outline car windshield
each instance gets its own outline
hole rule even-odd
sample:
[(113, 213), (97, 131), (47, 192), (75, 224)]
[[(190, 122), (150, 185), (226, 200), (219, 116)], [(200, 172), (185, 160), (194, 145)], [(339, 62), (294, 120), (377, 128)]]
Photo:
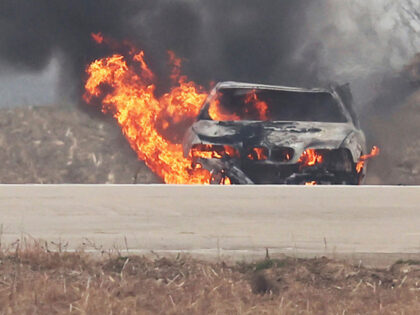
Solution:
[(208, 117), (214, 120), (237, 121), (237, 120), (274, 121), (305, 121), (328, 122), (348, 122), (335, 98), (330, 93), (324, 92), (302, 92), (260, 89), (236, 88), (226, 88), (218, 90), (217, 94), (210, 102), (208, 109)]

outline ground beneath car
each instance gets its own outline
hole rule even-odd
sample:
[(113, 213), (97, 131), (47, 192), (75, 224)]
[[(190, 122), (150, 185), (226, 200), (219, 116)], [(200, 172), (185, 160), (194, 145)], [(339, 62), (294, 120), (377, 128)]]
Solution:
[(395, 313), (414, 314), (420, 307), (419, 295), (420, 289), (420, 261), (400, 261), (385, 269), (374, 269), (359, 265), (355, 266), (325, 258), (305, 259), (285, 258), (278, 260), (264, 259), (257, 263), (249, 264), (244, 263), (226, 264), (222, 261), (212, 263), (195, 260), (185, 256), (166, 258), (157, 256), (153, 259), (136, 256), (128, 256), (120, 252), (104, 252), (98, 256), (81, 252), (73, 253), (60, 252), (60, 245), (56, 243), (55, 252), (51, 252), (53, 245), (49, 245), (49, 249), (41, 245), (27, 247), (16, 244), (11, 248), (2, 250), (0, 254), (0, 312), (6, 314), (38, 313), (43, 314), (157, 314), (205, 314), (209, 313), (240, 314), (277, 313), (340, 314), (354, 313), (365, 314), (388, 314)]
[[(0, 109), (0, 158), (2, 162), (0, 169), (0, 183), (49, 183), (53, 184), (66, 183), (162, 183), (159, 179), (136, 157), (113, 120), (104, 118), (102, 114), (91, 115), (72, 106), (46, 106), (32, 108)], [(414, 94), (404, 107), (393, 116), (385, 119), (373, 117), (369, 122), (368, 134), (373, 142), (381, 147), (382, 154), (370, 162), (367, 184), (420, 184), (420, 144), (418, 134), (418, 124), (420, 117), (417, 104), (420, 97)]]

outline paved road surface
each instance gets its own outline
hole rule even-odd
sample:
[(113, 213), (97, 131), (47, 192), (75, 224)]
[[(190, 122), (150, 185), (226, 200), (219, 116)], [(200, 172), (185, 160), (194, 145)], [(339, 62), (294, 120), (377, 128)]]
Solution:
[(184, 251), (217, 255), (232, 254), (236, 257), (245, 256), (249, 253), (264, 253), (267, 247), (271, 253), (302, 254), (347, 254), (352, 255), (366, 253), (420, 253), (420, 187), (387, 187), (371, 186), (357, 187), (233, 186), (229, 187), (213, 186), (164, 186), (60, 185), (0, 185), (0, 224), (3, 244), (24, 237), (66, 243), (70, 249), (84, 248), (109, 249), (114, 247), (134, 251)]

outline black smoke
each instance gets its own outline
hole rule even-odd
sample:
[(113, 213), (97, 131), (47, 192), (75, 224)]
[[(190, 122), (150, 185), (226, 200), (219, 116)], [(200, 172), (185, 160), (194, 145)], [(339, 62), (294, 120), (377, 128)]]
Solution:
[(61, 92), (64, 97), (71, 97), (74, 102), (79, 103), (86, 65), (93, 60), (110, 53), (109, 49), (96, 45), (91, 38), (91, 32), (100, 32), (117, 40), (127, 39), (144, 49), (153, 67), (159, 74), (165, 72), (167, 50), (171, 50), (184, 59), (184, 72), (193, 79), (206, 86), (212, 81), (231, 80), (289, 84), (293, 83), (310, 84), (316, 80), (316, 49), (309, 47), (307, 53), (309, 58), (297, 62), (293, 60), (294, 52), (302, 45), (305, 29), (309, 26), (306, 22), (306, 11), (319, 0), (267, 0), (263, 1), (245, 0), (214, 0), (210, 1), (156, 0), (143, 1), (125, 0), (0, 0), (0, 64), (19, 72), (34, 72), (42, 70), (54, 56), (61, 62)]
[(306, 18), (307, 10), (323, 0), (296, 0), (292, 1), (266, 0), (262, 1), (246, 0), (219, 0), (203, 1), (160, 1), (152, 10), (140, 12), (136, 23), (137, 33), (143, 35), (143, 46), (152, 51), (149, 55), (158, 56), (157, 61), (161, 64), (166, 50), (172, 50), (185, 59), (184, 69), (192, 79), (204, 85), (211, 81), (231, 80), (270, 83), (297, 84), (315, 84), (318, 75), (313, 66), (316, 62), (316, 53), (311, 46), (305, 49), (310, 57), (299, 61), (294, 60), (295, 52), (306, 43), (305, 30), (310, 27)]
[(0, 64), (18, 72), (35, 72), (44, 69), (53, 57), (58, 58), (61, 64), (61, 82), (62, 92), (76, 100), (80, 95), (81, 82), (85, 66), (92, 60), (106, 53), (92, 41), (90, 33), (100, 31), (116, 38), (124, 38), (130, 30), (128, 21), (139, 10), (140, 4), (127, 0), (66, 0), (62, 1), (46, 0), (29, 1), (25, 0), (0, 0)]

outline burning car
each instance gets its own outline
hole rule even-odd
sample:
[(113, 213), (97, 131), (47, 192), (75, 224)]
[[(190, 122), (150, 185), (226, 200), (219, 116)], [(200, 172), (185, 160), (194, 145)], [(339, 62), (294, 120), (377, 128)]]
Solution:
[(359, 126), (358, 120), (352, 107), (352, 98), (349, 85), (312, 89), (232, 82), (220, 82), (211, 92), (203, 105), (195, 122), (186, 133), (183, 144), (184, 156), (192, 159), (195, 167), (207, 169), (212, 175), (212, 184), (304, 184), (308, 185), (323, 184), (342, 184), (355, 185), (363, 183), (366, 173), (366, 159), (378, 153), (377, 147), (367, 156), (365, 135)]

